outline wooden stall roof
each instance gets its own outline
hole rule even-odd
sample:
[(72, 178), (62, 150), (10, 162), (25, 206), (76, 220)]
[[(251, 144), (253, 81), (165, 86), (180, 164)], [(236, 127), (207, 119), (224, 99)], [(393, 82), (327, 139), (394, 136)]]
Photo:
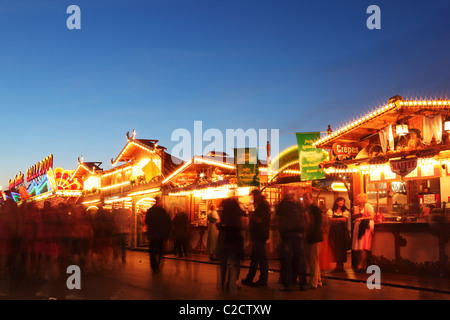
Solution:
[(424, 116), (439, 113), (446, 115), (450, 110), (450, 100), (403, 100), (402, 97), (397, 96), (390, 99), (387, 104), (346, 125), (314, 142), (314, 146), (318, 148), (331, 149), (335, 142), (348, 143), (354, 143), (362, 141), (377, 133), (382, 129), (390, 125), (395, 125), (399, 119), (403, 119), (407, 120), (417, 116)]
[(234, 159), (227, 156), (226, 154), (222, 156), (195, 156), (189, 161), (178, 167), (178, 169), (173, 172), (163, 181), (163, 184), (170, 182), (178, 176), (183, 173), (190, 173), (195, 172), (199, 170), (210, 168), (212, 166), (220, 168), (224, 174), (235, 174), (235, 170)]
[(120, 153), (115, 159), (111, 159), (111, 163), (113, 166), (120, 162), (128, 162), (133, 160), (137, 158), (140, 153), (145, 152), (155, 153), (158, 149), (163, 151), (167, 148), (158, 145), (158, 140), (146, 139), (135, 139), (135, 133), (134, 129), (131, 137), (128, 131), (127, 136), (127, 143)]
[(81, 159), (79, 157), (77, 167), (73, 173), (71, 177), (72, 180), (75, 177), (83, 177), (97, 173), (99, 173), (103, 172), (103, 169), (99, 166), (103, 163), (101, 162), (85, 162)]

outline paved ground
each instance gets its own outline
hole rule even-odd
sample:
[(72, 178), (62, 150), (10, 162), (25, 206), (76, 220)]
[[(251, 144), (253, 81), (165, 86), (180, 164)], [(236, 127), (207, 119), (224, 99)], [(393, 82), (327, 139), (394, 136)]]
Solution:
[[(254, 288), (243, 286), (241, 290), (229, 291), (218, 289), (217, 277), (218, 273), (218, 265), (209, 262), (206, 256), (192, 256), (187, 259), (177, 259), (172, 255), (167, 255), (162, 264), (163, 268), (161, 274), (154, 276), (150, 270), (148, 253), (138, 251), (129, 251), (126, 264), (116, 263), (113, 268), (101, 272), (89, 274), (81, 274), (81, 290), (67, 290), (66, 285), (66, 280), (70, 275), (63, 274), (56, 288), (52, 292), (40, 282), (22, 278), (11, 283), (9, 294), (2, 297), (4, 300), (43, 299), (124, 300), (172, 300), (181, 301), (204, 300), (208, 301), (247, 300), (252, 301), (263, 300), (267, 301), (296, 300), (450, 300), (450, 292), (449, 279), (439, 279), (435, 283), (437, 288), (425, 287), (420, 287), (412, 282), (395, 283), (387, 280), (383, 281), (383, 274), (381, 289), (368, 289), (366, 283), (368, 274), (357, 274), (351, 275), (349, 271), (343, 274), (337, 274), (329, 273), (325, 285), (321, 288), (304, 291), (283, 292), (279, 290), (278, 279), (279, 275), (277, 262), (271, 260), (271, 269), (268, 287), (262, 288)], [(246, 261), (241, 271), (241, 278), (246, 275), (248, 262)], [(49, 296), (35, 296), (40, 291), (51, 292)]]

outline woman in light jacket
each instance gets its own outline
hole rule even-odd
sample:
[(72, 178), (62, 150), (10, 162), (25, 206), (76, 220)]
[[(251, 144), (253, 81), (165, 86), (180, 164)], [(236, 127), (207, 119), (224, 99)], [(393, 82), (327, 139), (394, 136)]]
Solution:
[(372, 238), (374, 230), (374, 210), (372, 206), (368, 203), (367, 194), (359, 194), (356, 198), (355, 206), (353, 214), (354, 226), (352, 244), (352, 250), (359, 252), (359, 262), (357, 266), (357, 271), (360, 272), (364, 271), (367, 267), (367, 260), (368, 254), (371, 250), (372, 242)]

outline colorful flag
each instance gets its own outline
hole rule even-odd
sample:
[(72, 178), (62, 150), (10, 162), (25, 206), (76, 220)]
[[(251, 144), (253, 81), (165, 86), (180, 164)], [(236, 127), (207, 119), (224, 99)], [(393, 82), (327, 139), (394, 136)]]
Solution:
[(143, 168), (142, 166), (142, 170), (145, 176), (147, 182), (148, 182), (152, 179), (160, 174), (161, 172), (157, 165), (155, 164), (153, 160), (150, 160)]

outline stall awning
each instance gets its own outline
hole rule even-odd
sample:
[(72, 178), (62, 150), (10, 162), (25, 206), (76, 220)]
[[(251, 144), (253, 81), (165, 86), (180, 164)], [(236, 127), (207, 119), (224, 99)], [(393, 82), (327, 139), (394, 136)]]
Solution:
[(390, 125), (395, 125), (401, 115), (401, 119), (405, 121), (413, 117), (420, 116), (430, 116), (439, 113), (446, 115), (450, 110), (450, 100), (404, 100), (400, 98), (376, 109), (370, 112), (358, 119), (354, 120), (316, 141), (313, 145), (318, 148), (331, 149), (335, 142), (356, 143), (378, 133), (382, 129)]

